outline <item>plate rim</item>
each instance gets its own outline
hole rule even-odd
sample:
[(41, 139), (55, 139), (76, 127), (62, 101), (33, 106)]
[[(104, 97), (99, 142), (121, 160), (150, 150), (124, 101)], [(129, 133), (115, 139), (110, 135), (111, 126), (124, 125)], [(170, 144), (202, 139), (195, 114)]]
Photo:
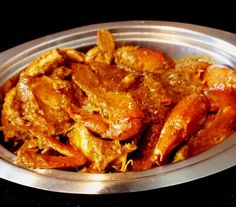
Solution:
[[(161, 187), (173, 185), (194, 180), (194, 178), (188, 175), (186, 178), (182, 179), (173, 173), (182, 170), (182, 173), (188, 174), (189, 169), (183, 169), (187, 160), (182, 161), (181, 163), (171, 164), (173, 166), (170, 171), (166, 170), (169, 166), (160, 167), (158, 174), (159, 178), (154, 178), (153, 171), (156, 169), (149, 169), (150, 173), (146, 176), (142, 177), (147, 171), (138, 172), (139, 176), (134, 176), (127, 180), (122, 180), (127, 175), (123, 175), (118, 179), (114, 176), (104, 181), (103, 179), (103, 175), (98, 175), (96, 179), (89, 181), (83, 180), (76, 181), (72, 179), (70, 180), (61, 180), (60, 176), (56, 177), (49, 176), (51, 172), (52, 176), (54, 171), (47, 170), (47, 173), (42, 174), (39, 169), (33, 171), (17, 166), (15, 166), (3, 159), (1, 154), (0, 167), (0, 177), (7, 180), (20, 184), (41, 189), (52, 191), (68, 193), (96, 194), (111, 193), (119, 193), (130, 192), (160, 188)], [(88, 25), (70, 29), (41, 37), (16, 46), (0, 53), (0, 63), (1, 67), (7, 65), (11, 59), (8, 60), (9, 57), (15, 57), (16, 55), (33, 47), (39, 45), (52, 39), (64, 37), (66, 35), (70, 36), (75, 33), (83, 33), (83, 31), (93, 31), (102, 28), (114, 28), (119, 26), (130, 27), (130, 25), (144, 27), (156, 26), (168, 28), (176, 27), (181, 29), (199, 33), (204, 35), (208, 35), (214, 38), (222, 39), (227, 42), (235, 46), (236, 42), (236, 35), (232, 33), (213, 28), (185, 23), (162, 21), (142, 21), (125, 21), (102, 23)], [(207, 160), (214, 160), (219, 155), (224, 158), (221, 153), (215, 153), (215, 150), (219, 149), (222, 144), (226, 145), (226, 155), (230, 156), (235, 155), (234, 151), (236, 151), (235, 142), (233, 139), (226, 139), (220, 146), (216, 146), (200, 155), (189, 159), (193, 160), (191, 166), (206, 166)], [(222, 169), (216, 168), (204, 175), (198, 175), (198, 178), (204, 177), (235, 165), (235, 161), (230, 161), (223, 164)], [(171, 175), (177, 180), (165, 184), (161, 179), (164, 173)], [(12, 167), (17, 170), (19, 176), (18, 180), (8, 174), (7, 170), (12, 169)], [(40, 180), (40, 186), (36, 183), (34, 175), (39, 175), (38, 179)], [(140, 185), (135, 184), (136, 179), (146, 187), (140, 188)], [(22, 173), (29, 176), (27, 182), (25, 182), (25, 176), (21, 177)], [(142, 179), (146, 177), (150, 185), (145, 184), (145, 180)], [(155, 184), (150, 184), (154, 181), (160, 184), (155, 187)], [(195, 160), (200, 158), (202, 162), (200, 163)], [(70, 187), (65, 187), (66, 181)], [(133, 172), (129, 172), (128, 174), (133, 174)], [(51, 184), (47, 185), (50, 180)], [(4, 165), (4, 170), (1, 169)], [(105, 182), (104, 185), (101, 181)]]

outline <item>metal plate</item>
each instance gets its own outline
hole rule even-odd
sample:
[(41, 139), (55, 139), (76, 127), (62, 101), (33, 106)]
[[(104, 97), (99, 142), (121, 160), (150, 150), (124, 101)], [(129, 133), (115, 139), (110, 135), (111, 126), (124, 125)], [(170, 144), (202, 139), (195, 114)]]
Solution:
[[(176, 58), (186, 55), (200, 55), (207, 54), (212, 56), (217, 62), (236, 68), (236, 35), (226, 32), (210, 28), (187, 24), (169, 22), (151, 21), (127, 21), (125, 22), (119, 22), (91, 25), (74, 29), (40, 38), (21, 45), (6, 51), (0, 54), (0, 85), (13, 75), (21, 70), (31, 61), (43, 51), (56, 47), (73, 47), (81, 49), (85, 49), (92, 46), (96, 43), (96, 31), (101, 28), (106, 28), (111, 31), (116, 41), (121, 44), (134, 44), (161, 50), (173, 57)], [(204, 177), (231, 167), (236, 164), (236, 133), (220, 144), (201, 154), (181, 162), (138, 172), (134, 172), (107, 174), (94, 174), (62, 171), (58, 170), (31, 170), (20, 167), (13, 164), (15, 156), (0, 145), (0, 177), (7, 180), (24, 185), (51, 191), (71, 193), (89, 194), (120, 193), (141, 191), (179, 184)]]

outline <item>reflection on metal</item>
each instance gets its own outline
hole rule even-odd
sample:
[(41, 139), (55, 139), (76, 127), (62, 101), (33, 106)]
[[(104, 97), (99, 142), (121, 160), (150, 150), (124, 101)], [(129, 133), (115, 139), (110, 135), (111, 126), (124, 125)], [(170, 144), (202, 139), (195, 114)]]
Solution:
[[(54, 47), (73, 47), (83, 49), (88, 48), (96, 44), (96, 31), (101, 28), (106, 28), (110, 30), (114, 36), (115, 40), (126, 44), (134, 44), (161, 50), (173, 57), (177, 58), (188, 54), (197, 55), (207, 54), (212, 56), (217, 62), (236, 68), (236, 35), (215, 29), (187, 24), (169, 22), (149, 21), (129, 21), (127, 22), (120, 22), (99, 24), (82, 27), (43, 37), (21, 45), (6, 51), (0, 54), (0, 85), (10, 77), (20, 71), (31, 61), (42, 52), (50, 49)], [(47, 190), (52, 191), (72, 193), (95, 194), (110, 193), (120, 193), (140, 191), (159, 188), (178, 184), (201, 178), (234, 166), (236, 163), (236, 133), (228, 139), (209, 150), (199, 155), (175, 164), (171, 164), (161, 167), (151, 169), (146, 171), (108, 174), (96, 174), (69, 172), (57, 170), (31, 170), (20, 167), (13, 164), (14, 156), (0, 145), (0, 177), (7, 180), (24, 185)]]

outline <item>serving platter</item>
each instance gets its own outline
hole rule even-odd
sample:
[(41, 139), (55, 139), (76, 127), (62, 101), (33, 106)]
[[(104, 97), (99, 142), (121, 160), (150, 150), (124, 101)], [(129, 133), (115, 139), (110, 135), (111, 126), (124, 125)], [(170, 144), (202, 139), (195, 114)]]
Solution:
[[(210, 55), (219, 63), (236, 69), (236, 35), (231, 33), (211, 28), (194, 25), (172, 22), (150, 21), (125, 21), (123, 22), (116, 22), (97, 24), (77, 28), (46, 36), (26, 43), (5, 51), (0, 54), (0, 86), (8, 79), (20, 71), (42, 52), (57, 47), (71, 47), (85, 50), (95, 45), (97, 36), (97, 29), (105, 28), (111, 31), (116, 42), (121, 45), (126, 44), (138, 45), (163, 51), (175, 59), (187, 55)], [(7, 180), (20, 184), (32, 187), (51, 191), (71, 193), (90, 194), (120, 193), (141, 191), (160, 188), (178, 184), (201, 178), (221, 171), (236, 165), (236, 132), (231, 137), (207, 151), (189, 159), (174, 164), (170, 164), (143, 171), (133, 172), (102, 174), (95, 174), (43, 169), (32, 170), (21, 167), (14, 164), (15, 156), (2, 146), (0, 144), (0, 177)]]

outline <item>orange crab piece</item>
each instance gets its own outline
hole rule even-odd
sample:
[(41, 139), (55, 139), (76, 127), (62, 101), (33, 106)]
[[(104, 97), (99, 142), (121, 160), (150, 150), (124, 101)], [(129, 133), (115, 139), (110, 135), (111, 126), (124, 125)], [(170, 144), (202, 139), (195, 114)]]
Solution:
[(222, 141), (232, 134), (236, 126), (236, 97), (232, 95), (226, 91), (221, 91), (210, 91), (206, 94), (210, 102), (210, 108), (211, 112), (216, 112), (216, 114), (209, 116), (205, 124), (203, 129), (202, 129), (194, 136), (175, 154), (174, 162), (180, 161), (188, 158), (198, 154), (208, 149)]
[(171, 152), (184, 141), (188, 140), (192, 134), (198, 131), (205, 121), (206, 117), (208, 104), (205, 96), (201, 94), (194, 94), (189, 96), (188, 96), (181, 101), (175, 106), (164, 125), (161, 131), (159, 139), (155, 148), (154, 155), (158, 164), (160, 165), (166, 162), (167, 159)]
[(219, 65), (210, 65), (207, 69), (205, 75), (204, 74), (204, 79), (208, 87), (214, 89), (219, 89), (223, 90), (227, 88), (228, 89), (232, 89), (236, 90), (236, 70), (234, 70), (228, 67)]
[(141, 48), (133, 46), (124, 46), (119, 48), (118, 48), (115, 53), (115, 62), (119, 67), (134, 71), (143, 72), (157, 72), (159, 69), (172, 68), (174, 65), (172, 60), (168, 58), (161, 52), (145, 48)]

